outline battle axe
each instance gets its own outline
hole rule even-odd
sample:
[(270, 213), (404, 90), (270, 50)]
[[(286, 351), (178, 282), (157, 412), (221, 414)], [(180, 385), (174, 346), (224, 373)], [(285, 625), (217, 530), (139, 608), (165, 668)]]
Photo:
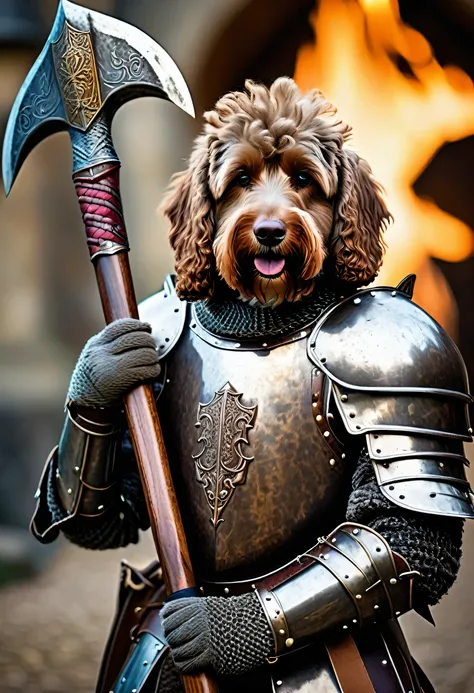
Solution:
[[(138, 318), (138, 313), (128, 259), (128, 246), (119, 188), (119, 159), (113, 145), (110, 126), (114, 114), (123, 103), (135, 98), (148, 95), (170, 100), (189, 114), (194, 115), (192, 101), (182, 75), (168, 54), (148, 36), (136, 28), (110, 17), (74, 4), (68, 0), (60, 0), (55, 22), (45, 47), (26, 78), (13, 107), (5, 135), (3, 155), (3, 176), (7, 195), (24, 161), (35, 144), (58, 130), (69, 130), (73, 152), (73, 177), (84, 222), (88, 245), (96, 273), (106, 322), (125, 317)], [(145, 494), (155, 543), (162, 566), (165, 583), (169, 593), (192, 594), (195, 582), (151, 386), (140, 386), (125, 398), (126, 413)], [(187, 692), (216, 691), (215, 685), (205, 674), (193, 677), (182, 677)]]

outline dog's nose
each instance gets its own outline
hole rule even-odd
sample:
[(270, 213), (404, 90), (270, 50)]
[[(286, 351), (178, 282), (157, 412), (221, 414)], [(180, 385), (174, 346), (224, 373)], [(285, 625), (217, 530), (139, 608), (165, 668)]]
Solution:
[(272, 219), (258, 221), (254, 226), (254, 233), (259, 242), (264, 245), (271, 247), (278, 245), (284, 240), (286, 233), (286, 229), (285, 225), (282, 221), (273, 219)]

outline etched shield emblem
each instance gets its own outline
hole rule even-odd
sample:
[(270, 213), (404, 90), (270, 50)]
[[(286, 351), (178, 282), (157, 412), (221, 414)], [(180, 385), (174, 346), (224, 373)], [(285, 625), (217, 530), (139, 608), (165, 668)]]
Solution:
[(246, 456), (242, 450), (242, 445), (248, 445), (248, 431), (252, 428), (256, 416), (257, 406), (245, 407), (240, 400), (242, 393), (237, 392), (229, 382), (216, 392), (212, 400), (206, 404), (199, 404), (197, 426), (199, 430), (198, 442), (202, 447), (199, 453), (193, 456), (196, 466), (197, 479), (202, 485), (212, 514), (210, 519), (216, 528), (223, 520), (220, 515), (229, 502), (237, 486), (245, 483), (248, 467), (253, 458)]

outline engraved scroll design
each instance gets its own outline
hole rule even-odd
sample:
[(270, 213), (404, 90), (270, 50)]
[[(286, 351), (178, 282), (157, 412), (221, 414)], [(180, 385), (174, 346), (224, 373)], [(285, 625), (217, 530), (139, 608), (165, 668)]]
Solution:
[(53, 44), (53, 51), (56, 73), (69, 123), (84, 130), (88, 127), (101, 108), (102, 102), (100, 87), (96, 66), (93, 46), (90, 33), (77, 30), (66, 21), (63, 32), (57, 42)]
[(242, 450), (242, 445), (249, 445), (248, 432), (253, 426), (256, 416), (257, 406), (245, 407), (240, 400), (242, 393), (237, 392), (229, 382), (214, 394), (214, 398), (208, 403), (199, 405), (196, 427), (201, 431), (197, 442), (203, 446), (198, 454), (193, 456), (196, 466), (197, 479), (202, 484), (212, 515), (210, 519), (216, 529), (222, 520), (221, 514), (229, 502), (237, 485), (245, 484), (248, 467), (253, 458), (245, 455)]

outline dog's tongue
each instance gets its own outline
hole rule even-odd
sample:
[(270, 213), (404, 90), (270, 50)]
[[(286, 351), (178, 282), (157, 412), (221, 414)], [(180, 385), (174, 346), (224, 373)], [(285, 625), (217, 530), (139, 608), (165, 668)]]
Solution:
[(263, 256), (259, 256), (254, 258), (254, 264), (259, 273), (268, 277), (277, 275), (281, 273), (284, 267), (285, 263), (285, 259), (283, 258)]

